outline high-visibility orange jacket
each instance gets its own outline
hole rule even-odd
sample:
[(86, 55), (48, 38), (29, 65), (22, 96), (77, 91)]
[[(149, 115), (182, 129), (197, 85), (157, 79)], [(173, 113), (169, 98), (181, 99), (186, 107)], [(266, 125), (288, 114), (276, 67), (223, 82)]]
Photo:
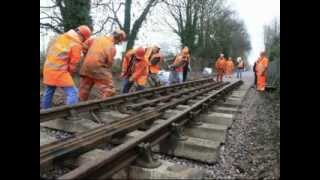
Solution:
[(230, 75), (230, 73), (231, 75), (234, 68), (234, 64), (232, 60), (228, 60), (227, 62), (226, 60), (226, 66), (225, 64), (226, 69), (226, 73)]
[[(187, 58), (185, 58), (183, 57), (182, 53), (179, 53), (175, 58), (173, 64), (174, 67), (175, 65), (175, 71), (178, 72), (183, 72), (183, 66), (187, 64), (185, 63), (187, 63), (189, 58), (188, 59), (188, 55)], [(183, 65), (180, 64), (183, 63)]]
[(145, 57), (148, 61), (149, 65), (149, 69), (150, 73), (157, 74), (161, 70), (160, 65), (164, 61), (163, 58), (162, 54), (158, 52), (159, 53), (152, 53), (152, 48), (147, 48), (146, 50)]
[(268, 58), (264, 57), (262, 57), (258, 59), (256, 66), (256, 71), (257, 75), (266, 75), (266, 69), (267, 71), (269, 61)]
[[(128, 68), (130, 59), (135, 53), (135, 49), (131, 49), (129, 50), (128, 50), (123, 58), (122, 63), (122, 71), (121, 76), (125, 77), (128, 76), (130, 70)], [(132, 69), (131, 71), (133, 71)]]
[(43, 83), (47, 85), (62, 87), (66, 87), (73, 86), (74, 84), (72, 77), (70, 73), (74, 73), (76, 70), (76, 66), (79, 61), (81, 56), (82, 46), (81, 40), (78, 34), (74, 30), (70, 30), (70, 31), (58, 36), (50, 43), (50, 47), (48, 48), (47, 57), (44, 65), (43, 76)]
[(226, 62), (225, 58), (219, 58), (216, 60), (215, 67), (217, 71), (225, 71), (226, 67)]
[(131, 49), (133, 50), (129, 50), (125, 55), (123, 59), (122, 66), (122, 76), (129, 78), (131, 77), (135, 83), (139, 84), (137, 85), (145, 86), (146, 84), (149, 70), (148, 67), (148, 62), (146, 59), (146, 58), (139, 60), (132, 61), (136, 51), (136, 49)]
[(110, 78), (111, 74), (111, 69), (113, 61), (113, 59), (116, 54), (116, 49), (114, 45), (113, 39), (112, 37), (104, 36), (99, 36), (101, 37), (96, 37), (92, 43), (87, 53), (82, 66), (80, 70), (80, 75), (89, 77), (95, 79), (105, 79)]

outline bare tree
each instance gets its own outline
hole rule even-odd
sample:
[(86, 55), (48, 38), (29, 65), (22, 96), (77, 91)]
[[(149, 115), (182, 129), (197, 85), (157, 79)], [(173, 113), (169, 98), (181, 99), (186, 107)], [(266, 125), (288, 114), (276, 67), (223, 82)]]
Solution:
[(203, 62), (199, 63), (202, 65), (212, 65), (213, 61), (208, 59), (216, 58), (220, 52), (224, 52), (228, 56), (241, 56), (245, 58), (247, 54), (251, 49), (249, 36), (242, 21), (238, 19), (236, 14), (230, 7), (226, 6), (223, 0), (199, 0), (195, 1), (189, 0), (166, 0), (165, 2), (167, 11), (171, 16), (174, 23), (167, 21), (167, 23), (176, 34), (180, 37), (182, 46), (186, 46), (190, 47), (193, 56), (202, 57)]
[[(111, 3), (107, 6), (112, 13), (113, 11), (113, 19), (121, 29), (122, 29), (127, 33), (128, 37), (127, 50), (133, 47), (134, 43), (135, 40), (141, 27), (143, 22), (146, 20), (147, 16), (151, 9), (153, 7), (160, 1), (158, 0), (148, 0), (146, 1), (146, 5), (143, 7), (142, 12), (134, 21), (132, 21), (133, 17), (136, 13), (132, 12), (133, 5), (133, 1), (131, 0), (125, 0), (124, 2), (120, 3), (120, 6), (124, 5), (124, 19), (122, 24), (118, 15), (118, 11), (121, 7), (115, 8), (113, 5), (113, 3)], [(142, 6), (138, 0), (136, 0), (134, 3), (140, 6)]]
[(168, 10), (170, 14), (173, 18), (176, 24), (176, 26), (172, 25), (169, 23), (168, 24), (176, 34), (180, 36), (181, 40), (182, 46), (187, 46), (191, 48), (192, 50), (195, 46), (195, 42), (197, 27), (198, 22), (199, 18), (199, 14), (201, 7), (201, 6), (205, 0), (194, 1), (192, 0), (167, 0), (163, 2), (165, 2), (167, 6)]

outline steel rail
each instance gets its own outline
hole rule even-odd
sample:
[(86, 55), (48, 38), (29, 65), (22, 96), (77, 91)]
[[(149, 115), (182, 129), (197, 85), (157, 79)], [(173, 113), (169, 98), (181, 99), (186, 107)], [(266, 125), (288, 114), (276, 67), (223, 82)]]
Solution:
[(148, 89), (136, 92), (109, 97), (104, 99), (92, 100), (87, 101), (78, 103), (79, 104), (71, 105), (67, 106), (67, 105), (56, 107), (40, 111), (40, 123), (43, 122), (51, 120), (55, 118), (64, 118), (69, 116), (72, 115), (72, 111), (74, 110), (78, 113), (80, 112), (84, 112), (92, 110), (100, 109), (101, 107), (105, 107), (115, 105), (119, 105), (119, 104), (128, 102), (128, 100), (135, 98), (147, 97), (152, 95), (174, 90), (174, 89), (187, 87), (194, 86), (200, 84), (206, 83), (213, 82), (213, 78), (209, 78), (205, 79), (202, 79), (194, 81), (184, 82), (186, 83), (177, 84), (169, 86), (164, 86), (153, 88)]
[[(206, 84), (202, 86), (193, 89), (193, 91), (198, 91), (196, 90), (204, 89), (204, 90), (195, 94), (182, 99), (182, 101), (177, 101), (170, 103), (163, 108), (160, 108), (155, 111), (151, 111), (143, 113), (138, 114), (130, 117), (131, 118), (125, 118), (112, 124), (97, 127), (93, 129), (88, 132), (78, 134), (76, 137), (70, 138), (64, 141), (56, 142), (51, 143), (40, 147), (40, 166), (44, 166), (54, 159), (60, 157), (69, 153), (69, 154), (81, 148), (85, 148), (86, 146), (91, 147), (104, 139), (110, 138), (117, 133), (121, 132), (123, 133), (124, 131), (129, 132), (128, 128), (132, 131), (136, 129), (138, 126), (147, 121), (149, 121), (155, 118), (160, 117), (160, 112), (157, 111), (166, 109), (185, 101), (198, 95), (209, 91), (213, 89), (221, 87), (224, 84), (218, 83), (211, 83), (208, 85)], [(181, 92), (181, 94), (190, 93), (192, 90)]]

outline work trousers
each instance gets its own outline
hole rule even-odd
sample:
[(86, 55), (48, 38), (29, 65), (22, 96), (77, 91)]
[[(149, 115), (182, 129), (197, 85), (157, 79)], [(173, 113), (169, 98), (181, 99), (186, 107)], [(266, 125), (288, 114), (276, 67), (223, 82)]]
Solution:
[(257, 90), (260, 91), (264, 91), (265, 89), (266, 84), (266, 80), (267, 80), (265, 75), (257, 75)]
[[(56, 88), (60, 88), (56, 86), (46, 86), (44, 92), (42, 99), (42, 108), (45, 109), (50, 108), (52, 105), (52, 101)], [(66, 96), (66, 102), (64, 102), (68, 105), (70, 105), (78, 103), (78, 95), (77, 97), (78, 92), (77, 88), (73, 86), (69, 87), (59, 87), (62, 88)]]
[(237, 78), (242, 79), (242, 76), (243, 68), (237, 68)]
[(183, 81), (184, 83), (187, 79), (188, 71), (189, 71), (189, 67), (187, 64), (183, 69)]
[(218, 82), (222, 82), (223, 80), (224, 70), (223, 69), (219, 69), (217, 70), (216, 81)]
[(101, 99), (115, 95), (116, 92), (113, 83), (112, 79), (95, 79), (85, 76), (81, 76), (79, 86), (79, 95), (80, 101), (86, 101), (88, 98), (91, 90), (93, 86), (96, 86), (97, 89), (99, 94), (99, 98), (101, 98)]

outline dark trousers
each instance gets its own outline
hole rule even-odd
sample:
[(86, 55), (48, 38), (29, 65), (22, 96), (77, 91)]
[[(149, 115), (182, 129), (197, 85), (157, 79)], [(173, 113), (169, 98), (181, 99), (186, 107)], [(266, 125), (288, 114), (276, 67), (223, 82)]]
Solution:
[(184, 69), (183, 72), (183, 81), (184, 83), (187, 79), (188, 69)]
[[(134, 82), (130, 82), (129, 79), (124, 79), (123, 89), (122, 90), (122, 94), (127, 93), (129, 92), (132, 86), (133, 84), (134, 86)], [(139, 91), (144, 89), (144, 86), (137, 85), (136, 87), (136, 91)]]

